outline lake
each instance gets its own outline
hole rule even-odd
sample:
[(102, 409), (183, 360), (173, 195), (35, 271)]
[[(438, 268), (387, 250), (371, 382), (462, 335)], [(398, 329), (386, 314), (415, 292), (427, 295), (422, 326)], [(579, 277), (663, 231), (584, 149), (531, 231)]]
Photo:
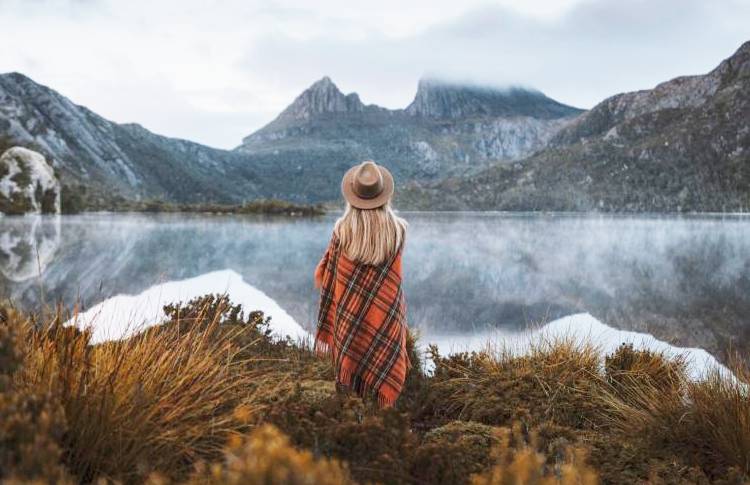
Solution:
[[(450, 343), (495, 332), (508, 335), (526, 331), (529, 327), (577, 314), (588, 314), (613, 329), (647, 333), (675, 345), (705, 349), (722, 360), (727, 345), (746, 352), (750, 338), (750, 216), (636, 216), (484, 213), (403, 213), (410, 224), (404, 257), (405, 287), (410, 325), (419, 329), (425, 337)], [(211, 276), (211, 291), (220, 291), (223, 277), (247, 283), (247, 295), (257, 290), (267, 304), (307, 330), (314, 328), (318, 296), (312, 285), (312, 273), (328, 241), (336, 215), (310, 219), (174, 214), (89, 214), (81, 216), (0, 218), (0, 298), (10, 298), (31, 309), (58, 301), (88, 309), (119, 295), (137, 295), (152, 289), (152, 295), (166, 290), (165, 283)]]

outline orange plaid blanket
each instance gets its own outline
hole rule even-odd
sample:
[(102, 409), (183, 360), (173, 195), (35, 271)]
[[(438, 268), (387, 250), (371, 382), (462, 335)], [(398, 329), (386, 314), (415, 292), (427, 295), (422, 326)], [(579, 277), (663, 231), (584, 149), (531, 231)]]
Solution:
[(379, 266), (356, 264), (341, 253), (338, 242), (334, 235), (315, 272), (315, 282), (321, 291), (321, 295), (315, 344), (317, 351), (332, 353), (336, 381), (361, 395), (376, 394), (380, 406), (391, 407), (402, 391), (408, 368), (410, 364), (406, 349), (406, 303), (401, 287), (401, 249), (387, 261)]

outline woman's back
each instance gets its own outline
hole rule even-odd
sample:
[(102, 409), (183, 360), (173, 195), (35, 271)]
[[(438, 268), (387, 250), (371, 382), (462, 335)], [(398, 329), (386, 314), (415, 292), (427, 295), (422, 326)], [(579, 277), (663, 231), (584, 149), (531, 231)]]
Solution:
[[(389, 204), (393, 191), (393, 180), (387, 170), (369, 161), (348, 171), (342, 183), (342, 191), (347, 201), (347, 211), (337, 222), (329, 245), (315, 272), (315, 283), (321, 290), (316, 349), (332, 354), (337, 384), (353, 390), (362, 396), (376, 394), (381, 405), (392, 406), (403, 388), (409, 362), (406, 352), (406, 304), (401, 285), (402, 279), (401, 255), (405, 238), (406, 222), (395, 215)], [(374, 186), (367, 197), (367, 187)]]

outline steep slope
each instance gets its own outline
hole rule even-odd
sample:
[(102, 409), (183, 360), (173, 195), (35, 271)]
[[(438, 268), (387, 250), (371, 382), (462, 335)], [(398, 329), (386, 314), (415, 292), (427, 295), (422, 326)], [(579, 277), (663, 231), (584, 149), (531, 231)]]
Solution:
[(389, 167), (400, 181), (416, 180), (421, 181), (437, 180), (449, 175), (472, 173), (489, 166), (489, 161), (518, 159), (543, 147), (553, 135), (581, 111), (556, 102), (537, 92), (518, 88), (500, 89), (459, 85), (432, 80), (421, 80), (414, 102), (406, 109), (392, 110), (362, 103), (357, 94), (343, 94), (328, 77), (324, 77), (306, 90), (272, 122), (244, 139), (236, 151), (269, 161), (269, 165), (294, 167), (305, 183), (315, 184), (317, 190), (309, 196), (328, 201), (337, 197), (340, 174), (353, 163), (370, 158)]
[(155, 197), (178, 201), (233, 200), (258, 196), (261, 192), (245, 166), (246, 158), (228, 151), (214, 149), (187, 141), (159, 136), (135, 124), (116, 124), (71, 101), (53, 90), (41, 85), (18, 73), (0, 75), (0, 137), (15, 144), (34, 147), (53, 159), (64, 183), (75, 185), (81, 184), (135, 199)]
[(234, 151), (219, 150), (187, 141), (155, 135), (137, 124), (118, 124), (108, 120), (18, 73), (0, 75), (0, 146), (21, 145), (44, 153), (53, 163), (64, 184), (69, 187), (84, 186), (101, 197), (156, 198), (180, 202), (218, 201), (233, 202), (258, 198), (281, 198), (303, 203), (337, 200), (340, 176), (352, 163), (371, 158), (390, 167), (401, 182), (437, 180), (449, 175), (471, 173), (487, 167), (490, 160), (515, 160), (539, 149), (579, 111), (560, 104), (535, 91), (519, 89), (502, 90), (429, 81), (421, 81), (415, 101), (405, 110), (390, 110), (362, 103), (356, 94), (343, 95), (328, 77), (320, 80), (303, 93), (271, 123), (250, 136)]
[(526, 210), (679, 211), (750, 211), (750, 55), (750, 41), (716, 68), (705, 75), (682, 77), (661, 84), (653, 89), (617, 95), (607, 99), (566, 126), (551, 139), (548, 148), (516, 164), (495, 166), (473, 176), (447, 180), (431, 186), (413, 187), (401, 196), (402, 204), (414, 208)]

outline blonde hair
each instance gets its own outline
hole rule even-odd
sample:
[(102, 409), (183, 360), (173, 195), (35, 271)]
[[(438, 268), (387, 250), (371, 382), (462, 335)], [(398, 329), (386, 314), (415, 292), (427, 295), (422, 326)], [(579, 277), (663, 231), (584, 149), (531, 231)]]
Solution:
[(347, 203), (345, 212), (342, 217), (338, 219), (334, 227), (334, 233), (338, 239), (344, 255), (351, 260), (360, 263), (372, 265), (378, 265), (387, 261), (395, 252), (399, 250), (404, 240), (407, 224), (405, 220), (397, 216), (389, 203), (374, 209), (359, 209)]

